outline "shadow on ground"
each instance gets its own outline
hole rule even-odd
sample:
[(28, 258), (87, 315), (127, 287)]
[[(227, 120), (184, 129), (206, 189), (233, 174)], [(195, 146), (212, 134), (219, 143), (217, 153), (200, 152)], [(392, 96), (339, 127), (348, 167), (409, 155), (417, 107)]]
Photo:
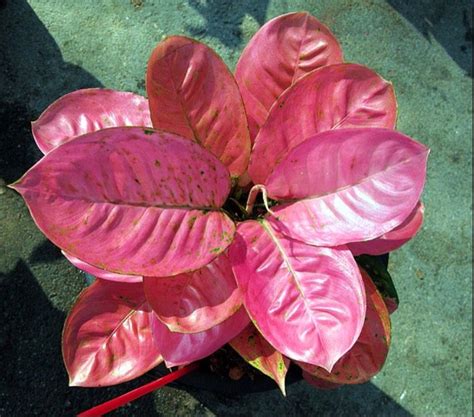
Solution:
[(100, 87), (98, 80), (78, 66), (70, 64), (64, 61), (58, 46), (45, 27), (25, 0), (2, 0), (0, 11), (0, 89), (0, 176), (8, 183), (17, 179), (40, 158), (41, 154), (31, 139), (30, 122), (38, 117), (41, 111), (53, 101), (65, 93), (86, 87)]
[[(59, 250), (50, 243), (46, 242), (34, 250), (29, 261), (19, 261), (10, 272), (0, 275), (0, 307), (2, 323), (0, 327), (0, 360), (3, 366), (0, 375), (0, 416), (51, 416), (74, 415), (78, 411), (92, 406), (150, 380), (146, 379), (114, 388), (95, 390), (68, 387), (68, 378), (62, 362), (61, 349), (61, 333), (66, 314), (53, 306), (27, 264), (51, 262), (60, 257)], [(98, 80), (78, 66), (67, 63), (63, 60), (59, 47), (25, 0), (0, 0), (0, 105), (0, 177), (7, 183), (16, 180), (42, 156), (31, 139), (30, 124), (49, 103), (66, 93), (83, 87), (100, 87)], [(153, 399), (149, 395), (136, 404), (148, 416), (156, 415)], [(120, 411), (115, 415), (129, 415), (130, 408)]]
[(433, 39), (440, 44), (457, 64), (468, 76), (472, 77), (472, 45), (473, 39), (472, 16), (472, 10), (474, 3), (472, 0), (451, 1), (439, 0), (417, 0), (417, 7), (413, 7), (413, 0), (388, 0), (388, 3), (417, 29), (427, 40)]
[(201, 0), (188, 0), (189, 4), (202, 16), (205, 21), (203, 25), (197, 26), (188, 26), (191, 35), (199, 37), (206, 35), (219, 39), (226, 47), (237, 47), (241, 45), (242, 39), (242, 35), (240, 27), (245, 16), (249, 15), (255, 19), (261, 27), (266, 21), (266, 13), (269, 0), (262, 0), (258, 1), (252, 0), (243, 0), (239, 1), (229, 0), (209, 0), (205, 2)]
[[(147, 377), (115, 387), (94, 389), (68, 387), (68, 379), (61, 357), (61, 335), (65, 314), (53, 306), (25, 262), (19, 261), (16, 266), (10, 273), (0, 275), (0, 309), (2, 313), (2, 325), (0, 329), (0, 341), (1, 361), (4, 366), (0, 378), (0, 415), (11, 416), (70, 416), (130, 390), (151, 380)], [(155, 406), (152, 396), (147, 396), (133, 404), (133, 410), (141, 410), (138, 415), (149, 416), (160, 415), (155, 412)], [(112, 415), (130, 415), (131, 407), (124, 407)]]
[(302, 380), (287, 387), (287, 396), (283, 397), (279, 390), (275, 389), (267, 392), (242, 395), (237, 395), (222, 394), (185, 387), (187, 391), (203, 405), (217, 416), (241, 417), (246, 416), (271, 417), (276, 415), (289, 416), (332, 416), (343, 417), (372, 416), (381, 415), (381, 409), (384, 417), (408, 417), (413, 416), (383, 392), (371, 383), (360, 385), (341, 387), (335, 390), (324, 391), (315, 389)]

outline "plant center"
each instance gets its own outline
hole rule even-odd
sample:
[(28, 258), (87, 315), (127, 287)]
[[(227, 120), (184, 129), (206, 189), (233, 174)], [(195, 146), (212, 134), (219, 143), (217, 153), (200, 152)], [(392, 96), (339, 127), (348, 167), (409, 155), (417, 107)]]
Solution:
[(256, 219), (261, 218), (269, 212), (271, 212), (271, 207), (278, 203), (274, 200), (268, 199), (266, 193), (264, 186), (256, 185), (250, 188), (249, 186), (244, 188), (235, 185), (224, 205), (223, 208), (232, 219), (237, 222), (252, 219)]

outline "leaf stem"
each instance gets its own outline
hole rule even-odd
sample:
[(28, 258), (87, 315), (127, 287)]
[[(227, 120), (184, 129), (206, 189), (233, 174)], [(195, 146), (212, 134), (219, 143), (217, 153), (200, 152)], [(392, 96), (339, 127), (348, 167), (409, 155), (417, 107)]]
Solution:
[(252, 187), (249, 193), (247, 203), (245, 210), (246, 210), (248, 214), (251, 214), (253, 210), (255, 203), (256, 198), (259, 192), (261, 192), (265, 208), (268, 212), (274, 216), (276, 216), (274, 212), (269, 208), (268, 201), (267, 193), (266, 189), (264, 185), (257, 184)]
[(136, 399), (157, 389), (162, 387), (175, 380), (195, 370), (199, 367), (199, 364), (196, 362), (191, 364), (151, 382), (106, 402), (80, 413), (77, 417), (95, 417), (100, 416), (114, 410), (119, 407)]

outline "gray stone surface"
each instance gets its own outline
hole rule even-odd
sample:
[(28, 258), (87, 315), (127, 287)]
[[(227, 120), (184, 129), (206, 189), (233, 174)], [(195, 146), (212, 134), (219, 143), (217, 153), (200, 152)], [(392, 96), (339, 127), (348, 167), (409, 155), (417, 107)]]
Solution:
[(426, 219), (423, 230), (416, 239), (391, 256), (391, 269), (402, 304), (392, 318), (393, 336), (392, 348), (383, 371), (370, 383), (321, 393), (300, 382), (289, 387), (286, 400), (275, 392), (229, 397), (203, 391), (166, 388), (110, 415), (145, 416), (363, 416), (472, 416), (472, 214), (472, 18), (470, 1), (348, 0), (243, 0), (239, 1), (211, 0), (107, 0), (103, 1), (1, 0), (0, 5), (0, 231), (0, 353), (2, 368), (0, 375), (0, 416), (68, 416), (108, 399), (135, 386), (136, 382), (113, 388), (95, 389), (68, 388), (60, 353), (60, 334), (65, 315), (83, 286), (84, 279), (37, 230), (21, 198), (3, 185), (16, 179), (40, 157), (29, 132), (29, 124), (52, 100), (76, 88), (98, 86), (144, 93), (144, 74), (149, 52), (162, 37), (171, 34), (187, 34), (212, 45), (232, 69), (244, 45), (261, 24), (276, 15), (305, 8), (330, 27), (341, 41), (347, 60), (368, 65), (394, 83), (399, 103), (398, 129), (432, 147), (425, 195)]

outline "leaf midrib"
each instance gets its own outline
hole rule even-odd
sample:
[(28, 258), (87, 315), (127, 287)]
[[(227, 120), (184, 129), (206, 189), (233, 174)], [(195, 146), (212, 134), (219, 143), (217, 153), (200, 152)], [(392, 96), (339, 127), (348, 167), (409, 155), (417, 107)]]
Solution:
[(69, 200), (80, 201), (87, 203), (96, 204), (108, 204), (112, 205), (133, 207), (148, 208), (178, 209), (189, 210), (217, 211), (223, 211), (222, 207), (199, 206), (179, 205), (155, 204), (148, 204), (146, 205), (138, 203), (130, 202), (100, 201), (86, 198), (79, 198), (74, 196), (57, 194), (55, 193), (50, 193), (43, 191), (29, 189), (28, 187), (17, 186), (14, 188), (18, 191), (24, 190), (31, 193), (53, 197), (61, 198)]
[[(296, 287), (303, 301), (305, 308), (308, 312), (312, 312), (312, 310), (308, 304), (307, 298), (305, 296), (299, 283), (296, 272), (293, 268), (287, 255), (285, 250), (279, 241), (277, 237), (271, 228), (266, 220), (262, 219), (259, 223), (261, 224), (265, 231), (270, 237), (273, 242), (277, 248), (289, 272), (292, 277)], [(314, 322), (312, 314), (309, 314), (311, 321), (316, 331), (318, 327), (316, 322)]]

